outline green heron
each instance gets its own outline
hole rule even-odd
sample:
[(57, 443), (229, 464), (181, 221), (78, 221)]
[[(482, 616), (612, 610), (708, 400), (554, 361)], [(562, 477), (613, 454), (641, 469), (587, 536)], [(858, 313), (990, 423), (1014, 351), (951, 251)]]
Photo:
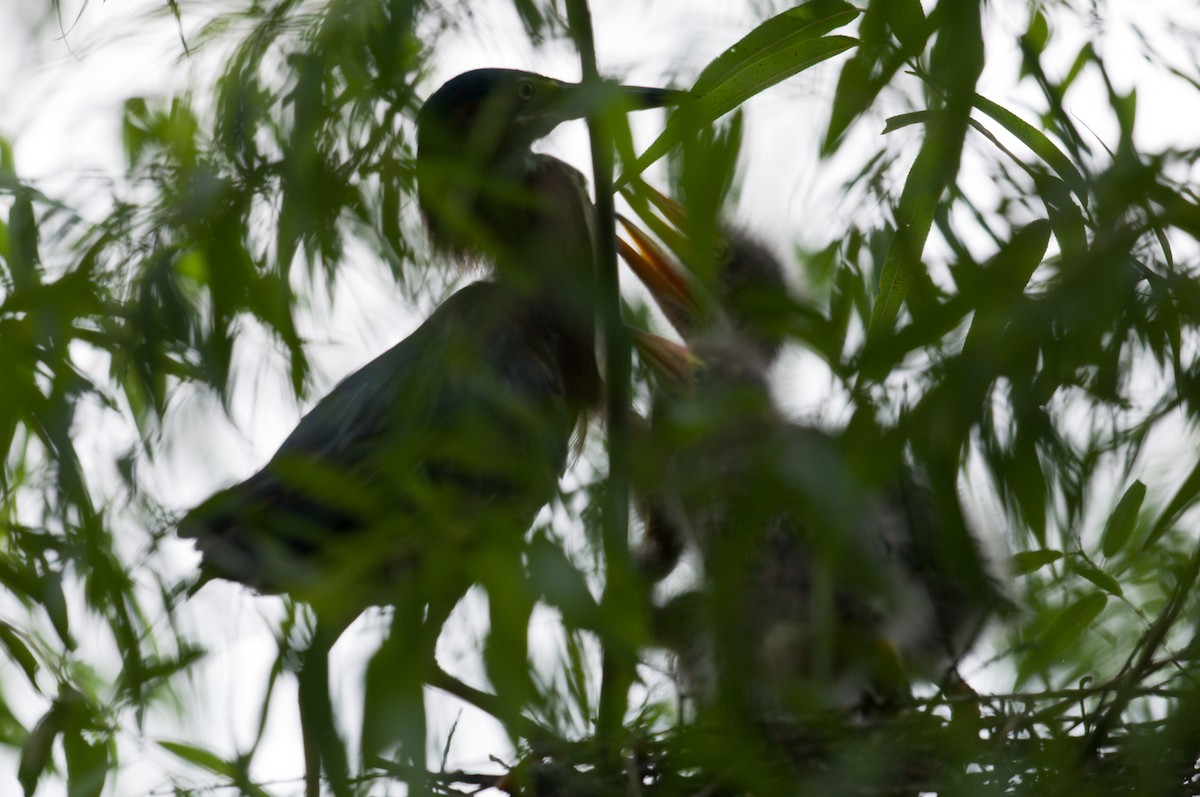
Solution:
[[(767, 374), (783, 348), (780, 311), (787, 306), (782, 264), (767, 247), (742, 230), (727, 228), (716, 248), (709, 290), (675, 267), (663, 250), (636, 226), (625, 224), (636, 245), (622, 242), (623, 254), (703, 367), (690, 390), (677, 385), (656, 401), (648, 433), (654, 473), (644, 477), (648, 527), (640, 558), (656, 576), (671, 570), (689, 539), (698, 547), (706, 572), (704, 589), (675, 598), (662, 612), (667, 645), (676, 649), (683, 686), (761, 708), (788, 705), (848, 706), (897, 696), (913, 670), (923, 675), (943, 674), (963, 655), (990, 610), (995, 585), (966, 584), (936, 557), (937, 524), (951, 524), (967, 533), (960, 507), (938, 506), (910, 467), (898, 460), (863, 470), (843, 439), (784, 419), (770, 399)], [(654, 201), (679, 223), (680, 207), (660, 194)]]
[[(595, 89), (516, 70), (482, 69), (460, 74), (435, 91), (418, 113), (418, 201), (436, 250), (489, 267), (494, 276), (466, 286), (447, 299), (413, 334), (345, 379), (309, 411), (267, 464), (247, 480), (217, 493), (183, 517), (179, 536), (195, 539), (205, 573), (270, 593), (286, 593), (313, 606), (318, 624), (299, 674), (309, 794), (318, 792), (321, 759), (337, 793), (347, 792), (344, 752), (331, 733), (327, 651), (350, 620), (370, 605), (394, 605), (392, 637), (402, 636), (406, 651), (392, 658), (411, 670), (407, 717), (410, 759), (424, 765), (422, 682), (428, 674), (440, 625), (469, 586), (519, 566), (520, 542), (541, 507), (551, 500), (567, 461), (570, 437), (601, 399), (594, 349), (594, 211), (582, 174), (562, 161), (529, 149), (558, 124), (613, 101), (623, 110), (656, 107), (675, 100), (673, 91), (604, 85)], [(523, 634), (510, 645), (523, 650)]]

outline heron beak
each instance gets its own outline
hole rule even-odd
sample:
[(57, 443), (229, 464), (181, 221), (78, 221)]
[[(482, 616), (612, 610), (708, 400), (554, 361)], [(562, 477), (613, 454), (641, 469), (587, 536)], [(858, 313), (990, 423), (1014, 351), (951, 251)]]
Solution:
[(680, 90), (621, 85), (608, 81), (601, 81), (594, 84), (555, 83), (559, 90), (558, 107), (554, 114), (560, 122), (587, 116), (594, 113), (615, 110), (626, 112), (651, 109), (681, 104), (690, 96), (688, 92)]
[(646, 87), (617, 85), (615, 90), (629, 110), (643, 110), (683, 104), (690, 95), (689, 92), (680, 90)]
[(688, 388), (694, 383), (696, 374), (703, 366), (703, 362), (684, 345), (643, 330), (627, 327), (639, 356), (658, 376), (677, 388)]
[(622, 215), (618, 215), (618, 220), (633, 243), (618, 235), (618, 248), (622, 257), (646, 287), (673, 327), (685, 335), (695, 329), (703, 311), (699, 301), (697, 290), (693, 280), (675, 264), (673, 260), (649, 234)]

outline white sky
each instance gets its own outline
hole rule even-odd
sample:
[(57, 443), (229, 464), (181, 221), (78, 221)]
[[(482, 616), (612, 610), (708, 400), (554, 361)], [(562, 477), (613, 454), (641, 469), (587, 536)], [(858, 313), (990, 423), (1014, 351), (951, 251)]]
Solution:
[[(147, 12), (164, 7), (163, 0), (92, 1), (80, 16), (81, 0), (62, 3), (70, 31), (64, 40), (55, 24), (32, 24), (43, 2), (0, 0), (0, 135), (15, 142), (18, 171), (51, 193), (99, 212), (95, 203), (121, 175), (120, 106), (127, 96), (164, 94), (194, 86), (202, 96), (213, 65), (208, 55), (180, 63), (178, 31), (169, 17), (147, 22)], [(840, 58), (789, 81), (748, 103), (742, 199), (733, 212), (788, 254), (795, 240), (819, 248), (840, 228), (839, 185), (854, 165), (849, 158), (822, 165), (815, 156)], [(234, 424), (223, 421), (214, 402), (196, 398), (178, 409), (168, 430), (186, 441), (150, 475), (150, 483), (174, 506), (186, 507), (223, 485), (248, 475), (267, 459), (300, 416), (277, 357), (255, 349), (254, 335), (243, 345), (240, 389), (234, 403)], [(234, 587), (209, 587), (198, 598), (194, 617), (183, 618), (214, 651), (197, 670), (193, 725), (177, 728), (169, 717), (154, 717), (149, 738), (180, 736), (203, 726), (207, 742), (230, 754), (248, 743), (275, 646), (270, 634), (279, 606)], [(751, 5), (711, 0), (648, 3), (644, 0), (595, 0), (593, 9), (601, 71), (632, 83), (658, 86), (674, 75), (685, 86), (704, 65), (756, 24)], [(1200, 92), (1153, 69), (1139, 56), (1132, 24), (1157, 25), (1167, 19), (1187, 30), (1200, 30), (1197, 6), (1168, 0), (1111, 0), (1101, 46), (1119, 88), (1139, 91), (1138, 142), (1147, 151), (1200, 145)], [(327, 387), (411, 331), (428, 308), (408, 308), (382, 268), (366, 263), (346, 271), (333, 307), (316, 306), (303, 333), (311, 339), (319, 389)], [(532, 50), (505, 0), (473, 4), (474, 20), (444, 40), (427, 92), (455, 73), (481, 66), (511, 66), (573, 80), (578, 74), (577, 57), (563, 44)], [(1014, 86), (1016, 53), (1005, 48), (1025, 25), (1025, 2), (993, 2), (988, 24), (992, 47), (980, 92), (1014, 109), (1041, 107), (1029, 84)], [(285, 679), (276, 698), (269, 741), (261, 755), (261, 779), (298, 777), (301, 763), (292, 679)], [(358, 677), (374, 636), (370, 619), (351, 632), (336, 650), (332, 671), (341, 675), (343, 723), (354, 728)], [(798, 412), (820, 414), (828, 388), (808, 357), (798, 353), (779, 374), (779, 387)], [(1117, 135), (1098, 80), (1090, 73), (1068, 104), (1069, 112), (1111, 147)], [(479, 767), (485, 753), (505, 754), (504, 742), (485, 724), (465, 718), (455, 750), (460, 764)], [(587, 170), (586, 129), (579, 123), (557, 132), (543, 147)], [(122, 790), (137, 793), (136, 783), (164, 787), (159, 768), (177, 769), (166, 754), (147, 746), (145, 763)], [(1187, 70), (1200, 60), (1177, 39), (1159, 29), (1149, 31), (1159, 55)], [(1079, 41), (1062, 46), (1047, 60), (1051, 68), (1065, 69), (1092, 30), (1057, 31)], [(472, 620), (467, 618), (443, 646), (443, 656), (470, 644)], [(874, 148), (883, 117), (858, 126), (851, 141)], [(639, 139), (647, 142), (662, 117), (648, 113), (635, 121)], [(13, 767), (0, 766), (0, 794), (18, 793)], [(208, 6), (184, 7), (184, 28), (190, 31)], [(108, 471), (112, 465), (101, 461), (113, 445), (95, 444), (95, 468)], [(30, 702), (21, 719), (30, 725), (45, 706)], [(195, 562), (181, 544), (178, 565), (182, 573)]]

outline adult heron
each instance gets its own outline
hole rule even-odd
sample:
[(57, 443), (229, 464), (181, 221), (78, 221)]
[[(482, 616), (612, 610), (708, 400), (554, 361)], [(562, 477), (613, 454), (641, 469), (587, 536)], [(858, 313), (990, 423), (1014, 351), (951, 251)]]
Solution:
[[(432, 650), (443, 621), (472, 583), (488, 586), (493, 618), (530, 602), (509, 593), (523, 535), (553, 495), (566, 464), (570, 438), (601, 399), (594, 347), (594, 212), (582, 174), (558, 159), (531, 151), (531, 145), (563, 121), (583, 116), (604, 102), (619, 110), (656, 107), (675, 100), (675, 93), (649, 88), (572, 84), (517, 70), (481, 69), (458, 75), (436, 91), (419, 111), (416, 168), (419, 204), (436, 250), (491, 269), (491, 277), (466, 286), (447, 299), (413, 334), (346, 378), (310, 410), (265, 466), (245, 481), (222, 490), (188, 513), (179, 524), (180, 536), (195, 539), (206, 574), (242, 583), (264, 593), (286, 593), (312, 606), (318, 622), (299, 674), (309, 795), (317, 794), (322, 764), (337, 794), (349, 793), (344, 749), (332, 732), (326, 653), (346, 625), (370, 605), (394, 605), (391, 664), (398, 687), (393, 729), (364, 728), (364, 733), (400, 737), (406, 757), (424, 766), (423, 683), (435, 672)], [(508, 658), (524, 665), (524, 628), (507, 643)]]

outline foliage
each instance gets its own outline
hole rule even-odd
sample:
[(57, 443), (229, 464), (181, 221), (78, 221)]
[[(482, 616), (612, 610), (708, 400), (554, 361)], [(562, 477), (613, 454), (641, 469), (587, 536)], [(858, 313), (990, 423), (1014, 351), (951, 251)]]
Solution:
[[(940, 685), (874, 719), (780, 717), (750, 728), (716, 718), (688, 723), (671, 700), (633, 690), (624, 727), (594, 734), (601, 676), (596, 646), (639, 652), (647, 682), (655, 648), (645, 590), (605, 591), (602, 523), (612, 482), (580, 466), (582, 486), (563, 495), (556, 522), (532, 534), (512, 591), (531, 590), (560, 617), (559, 654), (525, 717), (484, 693), (458, 693), (496, 716), (518, 745), (520, 762), (501, 776), (447, 771), (422, 781), (394, 761), (369, 761), (362, 778), (380, 793), (394, 777), (446, 792), (473, 783), (538, 794), (850, 791), (1152, 793), (1196, 790), (1200, 550), (1194, 526), (1200, 471), (1187, 447), (1200, 407), (1195, 349), (1200, 317), (1200, 200), (1189, 183), (1198, 151), (1139, 149), (1136, 92), (1122, 89), (1094, 41), (1084, 40), (1064, 71), (1058, 57), (1091, 4), (892, 0), (815, 0), (767, 17), (695, 78), (696, 103), (673, 114), (661, 136), (640, 159), (617, 130), (626, 184), (654, 159), (670, 154), (673, 190), (688, 206), (695, 240), (714, 237), (738, 159), (742, 103), (826, 59), (838, 73), (821, 155), (857, 168), (844, 193), (867, 210), (802, 257), (812, 291), (788, 303), (779, 326), (823, 362), (849, 412), (843, 435), (869, 450), (912, 456), (942, 493), (988, 483), (1012, 531), (1011, 598), (1020, 611), (995, 623), (994, 653), (973, 692)], [(20, 752), (18, 779), (28, 795), (58, 778), (74, 796), (134, 790), (121, 781), (150, 713), (170, 711), (202, 650), (173, 619), (189, 588), (169, 574), (173, 514), (143, 487), (161, 449), (161, 425), (186, 385), (232, 400), (235, 344), (250, 331), (267, 333), (287, 354), (292, 392), (305, 396), (311, 369), (296, 319), (318, 285), (334, 285), (354, 253), (382, 261), (414, 295), (426, 287), (427, 253), (413, 208), (413, 120), (438, 36), (462, 9), (409, 0), (271, 0), (221, 15), (186, 44), (188, 51), (230, 47), (220, 77), (200, 95), (127, 99), (122, 124), (127, 170), (103, 219), (89, 219), (22, 178), (7, 143), (0, 145), (0, 427), (3, 530), (0, 534), (0, 743)], [(194, 782), (257, 794), (298, 792), (299, 784), (256, 783), (252, 771), (263, 729), (250, 748), (229, 757), (205, 739), (150, 739), (193, 774), (163, 765), (181, 794)], [(77, 449), (78, 430), (119, 417), (138, 429), (114, 468), (92, 473)], [(1007, 107), (980, 93), (981, 76), (999, 47), (1016, 47), (1026, 107)], [(533, 42), (581, 32), (555, 3), (513, 2)], [(1101, 143), (1070, 110), (1087, 80), (1102, 86), (1117, 140)], [(290, 606), (265, 701), (288, 663), (299, 614)], [(988, 31), (999, 13), (1026, 15), (1015, 43)], [(1182, 464), (1162, 463), (1163, 439), (1185, 442)], [(1160, 76), (1199, 85), (1200, 76), (1167, 64)], [(590, 448), (586, 460), (604, 475), (605, 458)], [(638, 372), (635, 394), (656, 389)]]

